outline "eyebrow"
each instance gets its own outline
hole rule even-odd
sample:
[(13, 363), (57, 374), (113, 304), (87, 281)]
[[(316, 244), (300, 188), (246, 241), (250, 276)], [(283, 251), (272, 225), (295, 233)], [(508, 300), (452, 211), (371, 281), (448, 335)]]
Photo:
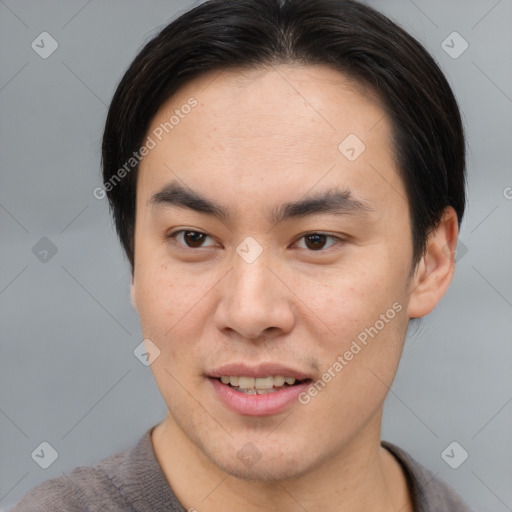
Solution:
[[(375, 209), (367, 202), (353, 197), (350, 191), (346, 189), (333, 189), (295, 201), (285, 203), (272, 210), (270, 220), (276, 224), (291, 218), (302, 217), (309, 215), (320, 214), (353, 215), (366, 216), (372, 213), (376, 213)], [(176, 182), (171, 182), (149, 198), (148, 205), (152, 207), (177, 207), (189, 209), (201, 213), (214, 216), (222, 220), (229, 220), (231, 216), (226, 208), (188, 188), (185, 188)]]

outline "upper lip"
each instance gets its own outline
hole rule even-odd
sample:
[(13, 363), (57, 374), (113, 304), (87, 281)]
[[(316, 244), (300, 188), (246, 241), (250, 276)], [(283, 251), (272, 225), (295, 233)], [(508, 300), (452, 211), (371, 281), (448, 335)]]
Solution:
[(244, 376), (257, 378), (260, 377), (277, 376), (292, 377), (298, 380), (302, 380), (310, 378), (308, 374), (293, 368), (277, 363), (270, 363), (272, 362), (250, 366), (244, 363), (232, 363), (223, 365), (216, 368), (209, 373), (209, 376), (215, 378), (219, 378), (223, 376)]

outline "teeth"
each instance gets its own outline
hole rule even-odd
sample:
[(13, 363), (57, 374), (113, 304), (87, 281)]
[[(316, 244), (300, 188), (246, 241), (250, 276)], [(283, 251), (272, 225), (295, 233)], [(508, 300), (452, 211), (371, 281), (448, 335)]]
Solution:
[(242, 388), (238, 388), (240, 391), (246, 394), (250, 394), (253, 395), (257, 394), (256, 390), (254, 388), (246, 389)]
[(274, 382), (274, 386), (279, 387), (284, 385), (285, 381), (285, 377), (281, 376), (274, 376), (273, 378)]
[(248, 388), (249, 389), (244, 388), (236, 387), (232, 389), (234, 389), (239, 392), (246, 394), (250, 394), (253, 395), (257, 394), (259, 395), (271, 393), (276, 392), (277, 390), (273, 388), (269, 389), (260, 389)]
[(274, 384), (274, 380), (273, 377), (266, 377), (264, 378), (256, 378), (255, 381), (255, 388), (264, 390), (265, 389), (269, 389), (273, 388)]
[[(239, 391), (246, 392), (250, 394), (256, 394), (254, 393), (262, 394), (277, 387), (282, 387), (285, 383), (289, 385), (295, 384), (296, 379), (292, 377), (276, 376), (260, 377), (256, 378), (243, 376), (221, 376), (221, 382), (224, 384), (230, 384), (233, 388), (237, 388)], [(255, 389), (255, 393), (251, 392)]]
[(276, 390), (272, 388), (270, 389), (265, 389), (267, 390), (261, 389), (256, 389), (256, 392), (258, 395), (272, 393), (276, 391)]
[[(254, 388), (255, 386), (255, 378), (251, 377), (239, 377), (238, 380), (238, 386), (241, 388)], [(231, 376), (230, 378), (230, 384), (231, 382)]]

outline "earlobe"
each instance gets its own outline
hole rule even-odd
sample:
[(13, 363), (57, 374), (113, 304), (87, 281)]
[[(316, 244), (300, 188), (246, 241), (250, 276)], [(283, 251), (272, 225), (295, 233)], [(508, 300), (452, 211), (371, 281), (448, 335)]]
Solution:
[(429, 236), (424, 255), (417, 267), (410, 284), (409, 293), (408, 314), (410, 318), (423, 317), (432, 311), (446, 292), (452, 280), (455, 268), (454, 260), (458, 234), (457, 214), (452, 207), (447, 207), (438, 226)]

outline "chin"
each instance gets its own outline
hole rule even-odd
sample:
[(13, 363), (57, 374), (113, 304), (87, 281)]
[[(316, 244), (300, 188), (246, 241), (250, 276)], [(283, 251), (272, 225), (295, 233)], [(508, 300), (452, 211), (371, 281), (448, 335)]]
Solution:
[(234, 462), (232, 456), (229, 460), (220, 458), (216, 460), (212, 460), (221, 470), (233, 477), (239, 479), (249, 481), (271, 482), (289, 480), (297, 478), (309, 472), (311, 468), (305, 466), (304, 460), (301, 460), (301, 466), (298, 466), (296, 458), (292, 461), (287, 461), (284, 456), (278, 456), (280, 460), (270, 460), (268, 456), (263, 455), (261, 459), (251, 467), (238, 461)]
[(291, 446), (287, 443), (280, 447), (274, 442), (262, 439), (261, 441), (250, 442), (242, 441), (220, 447), (216, 450), (209, 447), (200, 446), (201, 450), (214, 465), (234, 478), (250, 481), (271, 482), (296, 479), (308, 473), (321, 463), (321, 456), (305, 453), (305, 448), (298, 443)]

